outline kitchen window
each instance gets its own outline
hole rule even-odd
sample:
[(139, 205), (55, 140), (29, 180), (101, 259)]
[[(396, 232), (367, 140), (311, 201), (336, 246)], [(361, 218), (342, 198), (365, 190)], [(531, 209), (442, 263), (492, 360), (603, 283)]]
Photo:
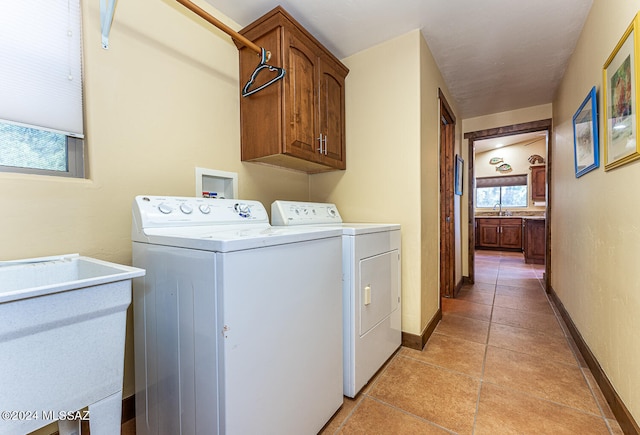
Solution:
[(503, 209), (517, 207), (528, 207), (528, 196), (527, 175), (515, 175), (513, 176), (486, 177), (476, 178), (476, 208), (492, 208), (499, 206)]
[(81, 20), (80, 0), (52, 0), (44, 2), (35, 0), (25, 0), (17, 2), (0, 2), (0, 74), (0, 167), (0, 171), (30, 173), (84, 178), (84, 144), (82, 91)]

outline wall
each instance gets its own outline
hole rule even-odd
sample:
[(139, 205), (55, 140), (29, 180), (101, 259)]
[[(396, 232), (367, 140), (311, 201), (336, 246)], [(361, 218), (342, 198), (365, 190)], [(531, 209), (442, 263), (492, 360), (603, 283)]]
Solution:
[[(83, 9), (86, 143), (88, 148), (89, 179), (83, 180), (0, 173), (0, 197), (6, 206), (0, 216), (2, 231), (0, 259), (4, 260), (75, 252), (124, 264), (131, 264), (131, 205), (133, 197), (138, 194), (195, 195), (195, 166), (239, 172), (239, 196), (260, 200), (269, 205), (277, 196), (308, 200), (308, 175), (240, 162), (238, 53), (230, 38), (203, 22), (173, 0), (118, 1), (110, 37), (110, 50), (102, 50), (100, 40), (99, 1), (82, 0)], [(132, 322), (128, 317), (124, 391), (125, 397), (134, 394)], [(239, 27), (200, 1), (201, 6), (235, 27)]]
[[(474, 166), (475, 178), (488, 177), (516, 175), (526, 174), (528, 177), (527, 181), (528, 187), (528, 200), (527, 207), (509, 209), (514, 212), (523, 211), (533, 211), (545, 213), (545, 206), (538, 206), (534, 205), (531, 195), (531, 175), (530, 164), (528, 160), (529, 156), (536, 154), (541, 156), (546, 159), (546, 137), (541, 137), (537, 141), (532, 143), (529, 141), (512, 145), (475, 154)], [(506, 162), (511, 165), (512, 171), (503, 173), (496, 170), (496, 167)], [(503, 163), (493, 165), (488, 162), (495, 157), (499, 157), (503, 158)], [(489, 211), (486, 209), (480, 209), (476, 208), (476, 212)], [(473, 203), (476, 207), (478, 203)]]
[[(425, 40), (420, 37), (420, 81), (421, 97), (420, 126), (421, 130), (420, 141), (420, 199), (422, 267), (421, 332), (428, 326), (440, 307), (440, 147), (440, 101), (438, 97), (438, 88), (442, 91), (456, 121), (454, 154), (461, 154), (460, 138), (461, 134), (461, 122), (458, 116), (455, 101), (448, 92), (441, 74)], [(454, 243), (455, 265), (454, 286), (461, 282), (462, 278), (461, 256), (462, 250), (460, 203), (461, 197), (454, 194)]]
[[(438, 201), (438, 117), (437, 86), (445, 87), (432, 58), (425, 59), (427, 49), (420, 32), (416, 30), (342, 60), (350, 70), (346, 84), (346, 107), (347, 171), (312, 175), (310, 179), (310, 195), (312, 200), (336, 203), (345, 221), (360, 222), (393, 222), (402, 224), (402, 330), (409, 333), (419, 335), (438, 309)], [(423, 165), (427, 159), (430, 166)]]
[[(469, 118), (462, 120), (462, 127), (463, 135), (466, 133), (501, 127), (547, 119), (552, 118), (552, 104), (547, 104), (509, 111), (479, 117)], [(463, 242), (462, 251), (462, 270), (464, 276), (468, 276), (468, 244)], [(469, 219), (468, 207), (469, 201), (469, 197), (465, 194), (462, 199), (462, 222), (467, 223)], [(470, 158), (468, 150), (468, 140), (463, 138), (462, 141), (462, 155), (466, 162)], [(462, 240), (469, 240), (468, 225), (462, 225)], [(467, 169), (465, 165), (465, 174)], [(468, 181), (464, 182), (468, 185)]]
[[(640, 283), (636, 271), (640, 254), (640, 197), (637, 193), (637, 187), (640, 183), (640, 160), (607, 172), (601, 167), (576, 179), (573, 160), (573, 142), (572, 117), (592, 87), (597, 85), (600, 115), (603, 111), (602, 94), (602, 67), (640, 7), (640, 0), (595, 0), (588, 18), (554, 101), (553, 177), (552, 216), (551, 229), (553, 250), (551, 284), (589, 347), (636, 422), (640, 422), (640, 345)], [(603, 148), (602, 120), (600, 120), (600, 156)]]

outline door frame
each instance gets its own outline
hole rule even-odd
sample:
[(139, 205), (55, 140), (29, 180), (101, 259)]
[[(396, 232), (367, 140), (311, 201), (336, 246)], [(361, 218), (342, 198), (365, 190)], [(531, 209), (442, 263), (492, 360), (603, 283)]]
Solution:
[(440, 116), (439, 126), (440, 130), (440, 281), (440, 297), (455, 297), (457, 286), (455, 280), (455, 258), (456, 253), (455, 240), (455, 220), (454, 182), (455, 148), (455, 138), (456, 118), (442, 91), (438, 89)]
[(546, 202), (545, 237), (546, 241), (545, 268), (545, 273), (544, 277), (545, 289), (550, 289), (551, 277), (551, 233), (550, 226), (552, 210), (551, 205), (552, 187), (552, 118), (536, 121), (465, 133), (463, 138), (468, 139), (468, 178), (468, 213), (468, 275), (467, 279), (469, 284), (474, 284), (475, 268), (474, 264), (475, 254), (475, 209), (474, 205), (475, 195), (474, 142), (480, 140), (494, 138), (539, 131), (546, 131), (547, 135), (546, 146)]

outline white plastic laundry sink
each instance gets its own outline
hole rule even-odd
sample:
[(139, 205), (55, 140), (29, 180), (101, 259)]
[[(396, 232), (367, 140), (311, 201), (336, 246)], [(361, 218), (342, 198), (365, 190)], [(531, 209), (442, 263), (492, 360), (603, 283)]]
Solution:
[[(72, 254), (64, 256), (4, 262), (0, 262), (0, 387), (0, 434), (25, 434), (58, 419), (61, 434), (79, 433), (79, 417), (89, 420), (92, 435), (119, 433), (120, 429), (126, 312), (131, 300), (131, 279), (145, 274), (144, 270)], [(77, 412), (88, 406), (88, 411)]]

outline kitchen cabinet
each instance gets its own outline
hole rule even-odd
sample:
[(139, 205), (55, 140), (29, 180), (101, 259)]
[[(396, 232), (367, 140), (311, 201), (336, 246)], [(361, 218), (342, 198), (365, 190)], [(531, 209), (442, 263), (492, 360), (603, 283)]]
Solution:
[(546, 166), (531, 166), (531, 192), (533, 201), (546, 201)]
[(522, 218), (476, 218), (476, 248), (485, 248), (522, 251)]
[[(283, 79), (250, 96), (242, 97), (240, 102), (241, 128), (241, 161), (251, 161), (280, 166), (312, 173), (346, 168), (345, 143), (345, 79), (349, 70), (281, 7), (277, 7), (239, 32), (243, 35), (271, 52), (269, 64), (284, 68), (286, 72)], [(260, 60), (252, 51), (237, 42), (240, 53), (240, 76), (241, 86), (249, 80)], [(257, 75), (255, 87), (259, 86), (273, 78), (274, 74), (264, 70)]]
[(545, 264), (546, 244), (545, 219), (524, 219), (524, 251), (525, 263), (530, 264)]

